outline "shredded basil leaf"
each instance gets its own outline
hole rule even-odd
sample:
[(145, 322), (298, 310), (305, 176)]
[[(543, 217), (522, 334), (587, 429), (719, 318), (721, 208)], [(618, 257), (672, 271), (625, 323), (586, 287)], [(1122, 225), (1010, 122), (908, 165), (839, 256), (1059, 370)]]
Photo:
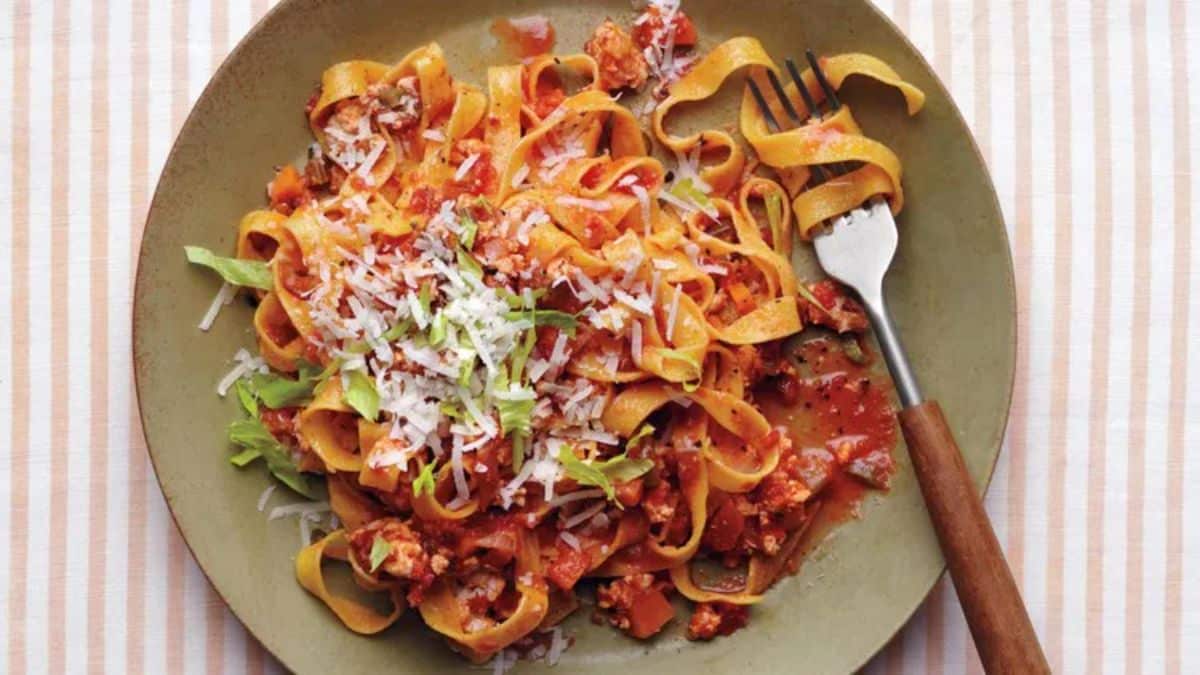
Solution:
[(499, 412), (502, 431), (505, 435), (512, 433), (530, 434), (531, 428), (532, 415), (536, 402), (535, 398), (516, 400), (496, 400), (495, 404)]
[(301, 359), (297, 363), (297, 377), (293, 379), (274, 374), (255, 374), (251, 379), (254, 392), (267, 408), (277, 409), (302, 403), (311, 398), (316, 387), (333, 375), (341, 364), (335, 361), (322, 370), (319, 365)]
[(597, 468), (613, 482), (626, 482), (634, 479), (650, 471), (653, 467), (653, 461), (647, 458), (639, 459), (631, 459), (624, 452), (619, 455), (594, 463)]
[[(408, 333), (411, 329), (414, 323), (410, 317), (393, 326), (379, 336), (379, 340), (385, 343), (389, 343)], [(355, 354), (366, 354), (373, 349), (367, 340), (359, 340), (348, 344), (344, 347), (344, 351)]]
[(363, 417), (369, 421), (373, 422), (377, 419), (379, 412), (380, 398), (373, 379), (365, 372), (361, 370), (350, 370), (343, 373), (345, 379), (344, 384), (343, 399), (345, 403), (354, 409)]
[(431, 346), (436, 346), (442, 343), (446, 339), (448, 330), (448, 320), (444, 313), (439, 311), (433, 318), (428, 335), (428, 341)]
[(272, 272), (264, 261), (248, 260), (218, 256), (211, 251), (202, 247), (190, 246), (185, 246), (185, 252), (189, 262), (207, 267), (217, 272), (227, 283), (266, 290), (271, 290), (273, 286)]
[(686, 392), (694, 392), (698, 388), (702, 373), (702, 367), (700, 362), (696, 358), (689, 354), (679, 350), (664, 347), (657, 350), (664, 359), (673, 359), (682, 362), (691, 366), (695, 373), (695, 377), (681, 384), (683, 388)]
[(478, 223), (469, 215), (463, 215), (462, 226), (462, 231), (458, 239), (465, 250), (472, 251), (478, 230)]
[(463, 349), (461, 353), (462, 359), (458, 380), (458, 385), (464, 387), (469, 385), (471, 376), (474, 371), (475, 362), (477, 357), (475, 350), (471, 349)]
[(513, 435), (512, 444), (512, 470), (516, 473), (520, 472), (523, 465), (527, 439), (525, 435), (519, 433)]
[(586, 462), (576, 457), (570, 446), (565, 444), (560, 449), (557, 458), (567, 475), (581, 485), (586, 485), (601, 488), (609, 500), (616, 498), (613, 482), (627, 482), (644, 474), (654, 467), (651, 459), (630, 459), (625, 452), (606, 460)]
[(430, 462), (423, 467), (417, 477), (412, 484), (413, 495), (418, 497), (425, 493), (433, 495), (436, 483), (434, 477), (436, 466), (436, 462)]
[(773, 191), (766, 195), (764, 200), (767, 213), (768, 222), (772, 235), (772, 245), (775, 250), (786, 256), (788, 252), (783, 250), (784, 233), (789, 224), (783, 221), (783, 199), (779, 193)]
[(259, 413), (259, 409), (257, 397), (250, 384), (250, 383), (243, 379), (236, 381), (235, 388), (239, 400), (244, 410), (252, 417), (258, 418)]
[(843, 351), (849, 360), (858, 365), (863, 365), (867, 363), (867, 358), (860, 345), (856, 337), (852, 335), (846, 335), (841, 338), (841, 344)]
[(797, 284), (797, 291), (800, 296), (826, 314), (830, 314), (830, 310), (823, 306), (811, 291), (804, 283)]
[(639, 429), (626, 442), (626, 447), (628, 448), (634, 446), (642, 440), (651, 436), (655, 431), (655, 427), (648, 423), (643, 423)]
[(682, 200), (693, 203), (703, 211), (712, 211), (714, 207), (708, 195), (697, 187), (691, 178), (685, 178), (676, 182), (669, 188), (668, 192), (674, 196)]
[(505, 314), (505, 318), (510, 321), (530, 320), (535, 327), (544, 326), (554, 327), (564, 331), (570, 336), (574, 336), (578, 323), (576, 315), (556, 310), (537, 309), (528, 311), (510, 311)]
[(418, 301), (422, 309), (425, 316), (429, 316), (432, 312), (431, 308), (432, 304), (432, 283), (428, 282), (422, 284), (418, 296)]
[(380, 534), (376, 534), (373, 541), (369, 556), (370, 562), (370, 567), (369, 572), (374, 573), (383, 563), (392, 551), (392, 545), (383, 538)]
[(231, 463), (240, 468), (245, 466), (262, 456), (261, 451), (254, 449), (246, 449), (236, 454), (230, 458)]
[(483, 274), (482, 268), (476, 259), (467, 251), (460, 247), (456, 251), (457, 263), (460, 269), (478, 278), (482, 278)]
[(294, 491), (311, 499), (314, 495), (307, 476), (301, 473), (293, 461), (288, 451), (266, 428), (258, 418), (234, 421), (228, 428), (228, 436), (231, 442), (244, 448), (244, 451), (237, 454), (231, 460), (235, 465), (244, 466), (260, 456), (265, 459), (269, 471), (279, 480)]
[(564, 443), (559, 450), (557, 458), (567, 476), (581, 485), (593, 486), (602, 489), (608, 499), (612, 500), (615, 496), (615, 491), (611, 482), (605, 474), (595, 467), (579, 459), (574, 453), (570, 445)]

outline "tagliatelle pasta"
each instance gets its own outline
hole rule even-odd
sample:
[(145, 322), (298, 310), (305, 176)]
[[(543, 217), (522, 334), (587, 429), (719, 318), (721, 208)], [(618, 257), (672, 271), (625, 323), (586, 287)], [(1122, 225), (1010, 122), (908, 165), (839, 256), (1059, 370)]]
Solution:
[[(671, 589), (699, 605), (688, 634), (702, 639), (733, 631), (792, 560), (824, 484), (844, 471), (883, 484), (890, 469), (891, 427), (828, 434), (829, 451), (798, 447), (761, 407), (762, 386), (842, 387), (886, 413), (887, 397), (837, 373), (806, 380), (783, 343), (814, 322), (852, 332), (864, 326), (851, 301), (828, 287), (800, 282), (791, 265), (793, 223), (800, 234), (878, 194), (902, 207), (900, 162), (888, 148), (863, 136), (848, 108), (792, 130), (772, 134), (747, 96), (738, 120), (749, 151), (722, 129), (673, 136), (667, 119), (679, 104), (703, 101), (733, 76), (758, 77), (776, 66), (754, 38), (732, 38), (698, 59), (684, 53), (695, 43), (694, 29), (675, 3), (656, 2), (638, 19), (631, 37), (610, 21), (601, 26), (585, 54), (536, 57), (490, 68), (483, 88), (454, 79), (436, 42), (418, 48), (394, 65), (356, 59), (328, 67), (306, 113), (316, 141), (304, 170), (284, 166), (270, 184), (271, 209), (249, 212), (239, 225), (235, 259), (221, 263), (256, 282), (254, 325), (260, 357), (243, 356), (221, 390), (234, 386), (248, 416), (230, 428), (240, 466), (262, 457), (279, 480), (306, 496), (323, 475), (337, 527), (300, 552), (295, 565), (300, 583), (357, 633), (378, 633), (409, 607), (471, 660), (483, 661), (557, 623), (577, 605), (572, 594), (583, 579), (603, 579), (597, 603), (612, 624), (637, 637), (650, 637), (671, 619)], [(654, 108), (649, 139), (638, 116), (604, 88), (621, 71), (611, 59), (638, 59), (666, 97)], [(914, 113), (924, 97), (883, 63), (864, 54), (847, 54), (823, 60), (833, 85), (860, 73), (900, 89)], [(361, 588), (389, 596), (394, 608), (386, 615), (326, 587), (322, 559), (346, 561)], [(701, 559), (744, 571), (716, 584), (699, 581), (692, 566)], [(807, 186), (812, 164), (853, 163), (851, 171), (821, 186)]]

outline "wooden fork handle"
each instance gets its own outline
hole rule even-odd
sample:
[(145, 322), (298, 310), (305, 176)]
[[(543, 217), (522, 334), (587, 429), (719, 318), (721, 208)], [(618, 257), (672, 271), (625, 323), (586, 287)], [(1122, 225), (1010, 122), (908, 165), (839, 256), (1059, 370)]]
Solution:
[(961, 604), (984, 667), (989, 674), (1051, 673), (1015, 582), (940, 406), (934, 401), (926, 401), (900, 411), (899, 420), (926, 503)]

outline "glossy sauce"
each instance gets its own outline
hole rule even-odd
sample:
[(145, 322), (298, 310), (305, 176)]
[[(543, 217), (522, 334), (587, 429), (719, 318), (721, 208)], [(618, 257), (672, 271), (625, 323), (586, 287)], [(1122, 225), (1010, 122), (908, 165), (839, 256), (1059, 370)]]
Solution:
[(550, 52), (554, 45), (556, 37), (554, 28), (547, 17), (540, 15), (512, 18), (498, 18), (493, 21), (490, 31), (497, 39), (511, 58), (522, 59)]
[(805, 552), (822, 540), (832, 527), (857, 514), (857, 507), (871, 487), (844, 469), (856, 459), (870, 456), (880, 461), (885, 480), (893, 471), (892, 456), (897, 440), (897, 429), (891, 381), (873, 368), (869, 352), (866, 365), (856, 364), (848, 358), (838, 341), (832, 338), (816, 338), (802, 343), (796, 353), (803, 369), (788, 397), (776, 391), (759, 391), (758, 400), (765, 415), (772, 424), (786, 427), (798, 453), (808, 449), (823, 449), (841, 458), (827, 484), (818, 491), (813, 501), (821, 503), (819, 513), (804, 537), (800, 550)]

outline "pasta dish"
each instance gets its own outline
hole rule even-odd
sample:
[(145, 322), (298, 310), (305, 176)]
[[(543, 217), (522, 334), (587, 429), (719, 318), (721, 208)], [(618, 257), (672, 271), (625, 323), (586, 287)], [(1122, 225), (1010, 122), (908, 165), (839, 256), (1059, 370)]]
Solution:
[[(306, 535), (294, 566), (299, 582), (354, 632), (378, 634), (409, 608), (473, 662), (561, 652), (568, 641), (554, 627), (594, 593), (594, 616), (636, 638), (649, 638), (674, 620), (680, 597), (693, 605), (686, 636), (703, 640), (737, 631), (766, 590), (792, 566), (819, 507), (852, 485), (886, 488), (896, 433), (887, 382), (866, 367), (865, 315), (834, 282), (798, 280), (790, 256), (823, 223), (877, 195), (902, 208), (901, 163), (889, 149), (863, 135), (848, 108), (773, 134), (747, 94), (733, 126), (679, 136), (669, 124), (677, 107), (707, 100), (732, 76), (760, 78), (776, 66), (757, 39), (737, 36), (701, 54), (695, 27), (674, 1), (651, 2), (627, 29), (610, 20), (601, 24), (581, 54), (530, 54), (515, 64), (490, 67), (482, 87), (455, 79), (437, 43), (420, 46), (394, 65), (357, 59), (329, 66), (305, 112), (315, 140), (305, 166), (282, 166), (268, 185), (270, 205), (243, 217), (232, 258), (188, 246), (188, 260), (217, 270), (225, 282), (200, 326), (206, 330), (239, 290), (253, 304), (258, 355), (243, 350), (217, 390), (234, 395), (246, 412), (228, 428), (237, 467), (261, 463), (288, 489), (312, 500), (297, 507)], [(880, 60), (853, 53), (822, 58), (822, 67), (835, 88), (854, 74), (898, 88), (914, 114), (924, 97)], [(344, 561), (361, 590), (388, 596), (390, 612), (328, 585), (329, 559)], [(839, 163), (850, 169), (836, 179), (813, 187), (811, 167)], [(822, 94), (809, 70), (802, 79), (819, 102)], [(620, 92), (646, 91), (630, 108)], [(329, 525), (317, 524), (312, 512), (330, 513)]]

